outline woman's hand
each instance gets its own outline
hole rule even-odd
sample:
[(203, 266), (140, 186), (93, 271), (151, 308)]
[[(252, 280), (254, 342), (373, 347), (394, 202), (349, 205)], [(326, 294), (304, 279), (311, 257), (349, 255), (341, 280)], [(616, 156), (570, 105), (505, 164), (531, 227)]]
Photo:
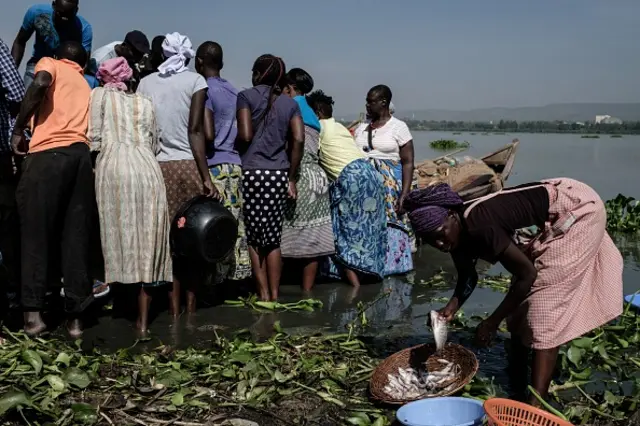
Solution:
[(397, 215), (400, 216), (405, 213), (403, 206), (404, 201), (406, 197), (406, 194), (401, 194), (398, 198), (396, 202), (395, 209)]
[(14, 132), (11, 137), (11, 144), (14, 154), (20, 156), (25, 156), (27, 153), (27, 149), (25, 149), (26, 145), (26, 139), (23, 132), (19, 133), (15, 131)]
[(449, 323), (455, 316), (459, 309), (459, 303), (457, 298), (453, 296), (444, 308), (438, 311), (439, 315)]
[(479, 347), (489, 347), (496, 334), (498, 329), (498, 325), (491, 320), (487, 319), (482, 321), (478, 326), (476, 330), (475, 339), (475, 344)]
[(210, 198), (213, 198), (217, 200), (220, 200), (220, 195), (217, 189), (211, 180), (212, 179), (206, 179), (203, 181), (204, 195)]
[(295, 181), (291, 180), (289, 182), (288, 192), (288, 196), (292, 199), (294, 200), (297, 199), (297, 190), (296, 186)]

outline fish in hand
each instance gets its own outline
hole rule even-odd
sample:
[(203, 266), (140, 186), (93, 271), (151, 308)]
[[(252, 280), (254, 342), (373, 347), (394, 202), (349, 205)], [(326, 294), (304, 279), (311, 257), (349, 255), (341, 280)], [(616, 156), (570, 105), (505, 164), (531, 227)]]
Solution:
[(436, 311), (431, 311), (430, 314), (431, 325), (433, 332), (437, 351), (440, 352), (445, 346), (447, 338), (447, 323), (445, 319)]

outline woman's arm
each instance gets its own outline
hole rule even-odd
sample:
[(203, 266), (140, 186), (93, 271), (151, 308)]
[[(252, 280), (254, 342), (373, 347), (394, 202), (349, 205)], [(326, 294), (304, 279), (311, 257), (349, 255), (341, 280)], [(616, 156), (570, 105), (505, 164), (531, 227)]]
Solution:
[(253, 138), (253, 134), (252, 117), (250, 109), (244, 107), (237, 110), (236, 116), (237, 122), (238, 132), (236, 140), (236, 148), (240, 153), (244, 153), (248, 149), (248, 145), (252, 142)]
[(495, 311), (489, 317), (486, 321), (497, 329), (500, 323), (516, 310), (520, 304), (524, 301), (537, 277), (537, 271), (534, 265), (530, 260), (515, 244), (511, 243), (499, 258), (499, 262), (513, 275), (513, 280), (509, 290), (506, 296)]
[(213, 111), (205, 106), (204, 111), (204, 132), (206, 141), (215, 141), (215, 123), (214, 118)]
[(203, 89), (196, 92), (192, 97), (190, 110), (188, 127), (189, 131), (189, 141), (191, 148), (204, 188), (205, 195), (212, 197), (217, 197), (218, 193), (211, 180), (211, 177), (207, 165), (205, 143), (203, 128), (204, 105), (206, 97), (207, 89)]
[(474, 259), (459, 253), (453, 252), (452, 256), (458, 277), (456, 287), (453, 295), (447, 305), (439, 313), (449, 322), (470, 296), (475, 289), (478, 281), (478, 276), (475, 267), (476, 263)]
[(290, 192), (290, 196), (295, 199), (297, 196), (297, 190), (295, 186), (295, 180), (301, 161), (303, 154), (305, 137), (303, 120), (300, 115), (294, 115), (290, 121), (291, 148), (290, 151), (290, 167), (289, 172)]
[(414, 150), (413, 141), (411, 140), (398, 149), (401, 161), (403, 174), (402, 179), (402, 187), (401, 194), (397, 202), (397, 210), (402, 213), (402, 206), (404, 200), (410, 191), (413, 179), (414, 169)]

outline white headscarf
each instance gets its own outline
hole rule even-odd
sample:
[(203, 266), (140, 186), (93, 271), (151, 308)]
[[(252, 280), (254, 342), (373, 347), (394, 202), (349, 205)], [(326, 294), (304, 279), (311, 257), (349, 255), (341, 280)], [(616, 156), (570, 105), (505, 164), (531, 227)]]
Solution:
[(195, 57), (195, 53), (192, 48), (192, 44), (189, 38), (176, 32), (167, 35), (162, 45), (164, 56), (167, 58), (158, 68), (159, 74), (167, 74), (180, 73), (187, 70), (186, 62), (187, 60)]

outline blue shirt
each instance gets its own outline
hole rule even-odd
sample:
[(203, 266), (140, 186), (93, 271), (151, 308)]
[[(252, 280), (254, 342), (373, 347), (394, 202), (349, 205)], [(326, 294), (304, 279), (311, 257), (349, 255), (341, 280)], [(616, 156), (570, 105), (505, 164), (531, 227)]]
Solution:
[(208, 90), (205, 107), (213, 113), (215, 134), (215, 140), (207, 144), (207, 157), (209, 167), (221, 164), (228, 164), (241, 165), (241, 160), (239, 154), (235, 147), (235, 142), (237, 134), (236, 108), (238, 92), (236, 88), (228, 81), (219, 77), (207, 79)]
[(84, 73), (84, 77), (91, 89), (93, 89), (101, 86), (97, 78), (91, 75), (85, 74)]
[(317, 116), (313, 110), (308, 104), (305, 96), (297, 96), (293, 98), (297, 103), (300, 109), (301, 115), (305, 126), (308, 126), (318, 131), (322, 130), (321, 129), (321, 125), (319, 120)]
[(30, 36), (35, 32), (36, 36), (33, 51), (32, 57), (29, 62), (35, 63), (44, 57), (53, 57), (55, 52), (61, 43), (67, 41), (76, 41), (81, 43), (87, 52), (91, 52), (93, 35), (91, 25), (82, 17), (78, 15), (74, 19), (61, 28), (55, 28), (53, 21), (53, 7), (49, 4), (42, 4), (30, 7), (25, 14), (22, 27)]

